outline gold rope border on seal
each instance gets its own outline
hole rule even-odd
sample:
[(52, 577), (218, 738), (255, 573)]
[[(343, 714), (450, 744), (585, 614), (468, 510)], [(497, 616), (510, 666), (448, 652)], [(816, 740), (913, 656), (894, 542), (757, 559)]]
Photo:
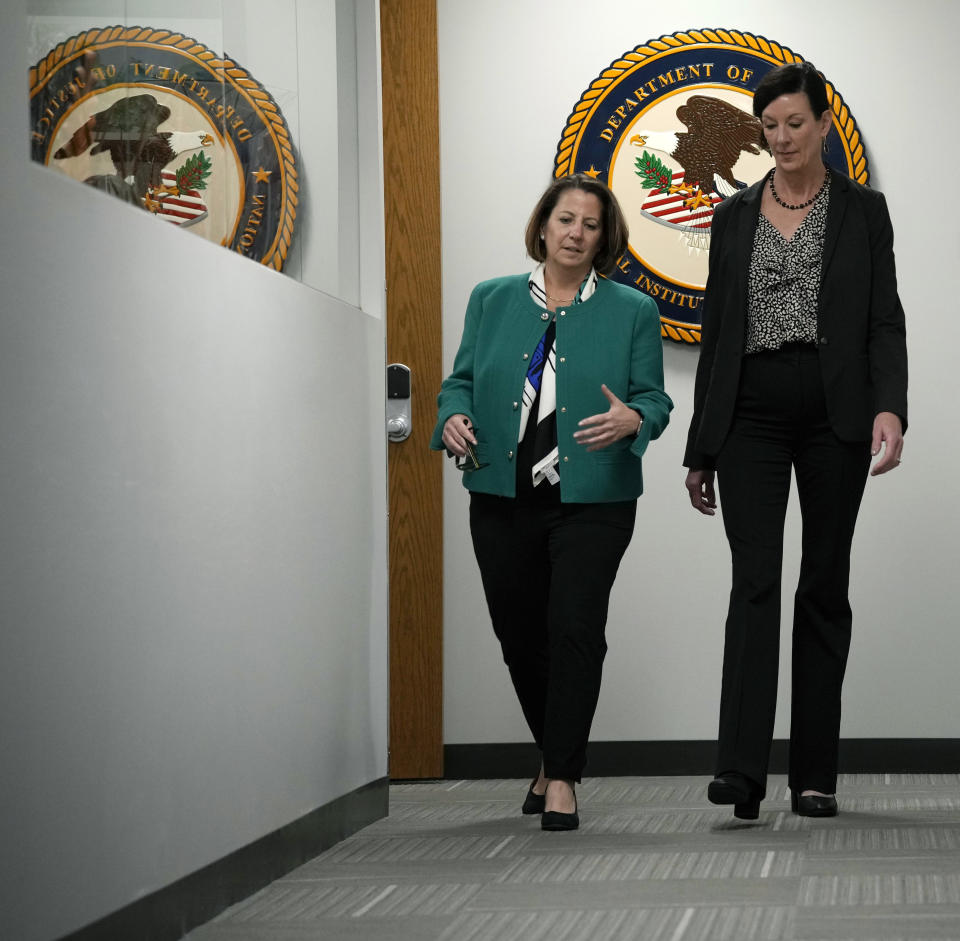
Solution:
[(106, 43), (134, 42), (173, 47), (202, 62), (224, 83), (236, 88), (268, 126), (274, 137), (281, 155), (286, 185), (282, 193), (281, 222), (274, 244), (259, 262), (278, 271), (282, 269), (292, 240), (297, 204), (298, 184), (292, 145), (286, 123), (272, 97), (249, 74), (230, 59), (221, 59), (204, 45), (180, 33), (141, 27), (112, 26), (100, 29), (94, 28), (79, 34), (59, 44), (42, 60), (29, 70), (31, 97), (61, 62), (86, 48)]
[[(555, 158), (554, 178), (560, 178), (572, 172), (574, 147), (586, 119), (608, 87), (616, 82), (622, 74), (648, 59), (685, 46), (709, 44), (752, 50), (782, 64), (791, 64), (805, 60), (788, 48), (749, 33), (719, 29), (705, 29), (673, 33), (637, 47), (612, 63), (586, 90), (568, 118)], [(827, 98), (834, 116), (834, 123), (847, 145), (848, 166), (851, 178), (860, 183), (867, 181), (866, 160), (859, 132), (849, 110), (830, 82), (825, 79)], [(700, 343), (701, 330), (661, 317), (661, 335), (685, 343)]]

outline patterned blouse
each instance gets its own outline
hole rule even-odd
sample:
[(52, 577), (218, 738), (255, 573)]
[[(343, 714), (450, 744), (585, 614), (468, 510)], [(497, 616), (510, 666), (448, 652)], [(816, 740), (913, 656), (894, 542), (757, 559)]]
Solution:
[(818, 303), (821, 278), (824, 237), (830, 189), (829, 181), (790, 240), (786, 240), (761, 211), (755, 234), (749, 271), (747, 325), (744, 353), (778, 349), (788, 343), (816, 343)]

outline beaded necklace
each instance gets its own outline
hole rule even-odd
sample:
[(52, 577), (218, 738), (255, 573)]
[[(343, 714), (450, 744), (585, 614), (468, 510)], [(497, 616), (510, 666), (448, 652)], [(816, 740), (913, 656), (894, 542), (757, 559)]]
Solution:
[(820, 187), (814, 195), (805, 202), (795, 205), (787, 203), (780, 198), (776, 191), (774, 184), (775, 168), (771, 168), (769, 176), (769, 182), (771, 193), (775, 201), (781, 206), (789, 210), (800, 210), (812, 205), (823, 192), (828, 184), (829, 178), (829, 172), (825, 171), (824, 179)]

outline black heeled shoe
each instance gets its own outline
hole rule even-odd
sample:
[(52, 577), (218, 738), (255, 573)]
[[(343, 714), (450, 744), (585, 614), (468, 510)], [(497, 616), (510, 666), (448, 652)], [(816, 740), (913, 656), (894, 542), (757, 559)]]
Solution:
[(576, 793), (574, 791), (574, 796), (575, 810), (571, 813), (567, 813), (556, 811), (544, 811), (541, 817), (541, 829), (545, 831), (570, 831), (578, 829), (579, 825), (579, 818)]
[(736, 772), (727, 772), (714, 778), (708, 786), (708, 799), (711, 803), (719, 805), (734, 804), (734, 816), (740, 819), (753, 820), (758, 818), (762, 791), (760, 787), (748, 778)]
[(531, 783), (521, 809), (522, 814), (527, 815), (539, 815), (544, 813), (546, 796), (545, 794), (539, 795), (534, 792), (534, 788), (539, 778), (539, 773)]
[(802, 795), (801, 790), (791, 790), (791, 810), (800, 816), (815, 817), (834, 817), (838, 815), (838, 805), (835, 795)]

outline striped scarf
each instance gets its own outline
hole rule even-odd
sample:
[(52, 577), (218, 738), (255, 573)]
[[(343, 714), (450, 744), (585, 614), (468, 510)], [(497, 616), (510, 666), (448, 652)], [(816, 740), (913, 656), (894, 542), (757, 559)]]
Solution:
[[(523, 441), (532, 415), (535, 422), (532, 465), (533, 486), (538, 486), (544, 479), (555, 485), (559, 482), (559, 462), (556, 417), (556, 378), (555, 365), (556, 317), (554, 316), (531, 358), (523, 389), (519, 441)], [(541, 262), (531, 274), (528, 283), (531, 298), (539, 307), (548, 308), (544, 277), (544, 266)], [(575, 305), (587, 301), (596, 289), (598, 277), (592, 267), (571, 303)]]

